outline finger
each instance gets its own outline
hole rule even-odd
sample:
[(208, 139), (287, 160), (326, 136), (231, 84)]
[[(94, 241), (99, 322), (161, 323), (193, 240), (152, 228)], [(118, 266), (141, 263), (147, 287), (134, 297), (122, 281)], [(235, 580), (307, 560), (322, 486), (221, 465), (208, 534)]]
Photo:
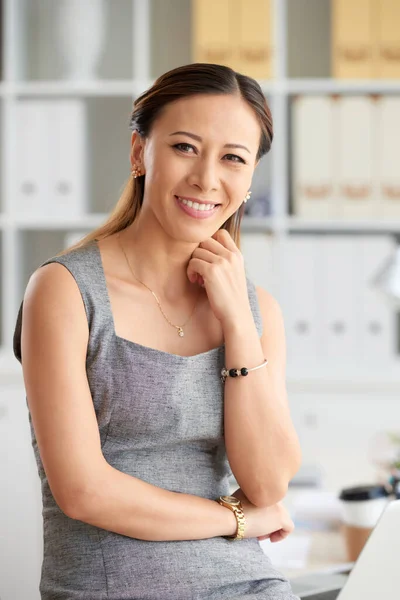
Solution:
[(206, 262), (211, 263), (215, 263), (221, 260), (221, 256), (207, 249), (198, 247), (199, 248), (196, 248), (192, 255), (192, 259), (197, 258)]
[(286, 536), (285, 532), (283, 530), (279, 530), (272, 533), (270, 538), (272, 543), (279, 542), (277, 541), (282, 541)]
[(190, 259), (187, 269), (187, 275), (190, 281), (193, 283), (196, 281), (195, 275), (200, 275), (203, 279), (204, 283), (206, 281), (206, 277), (208, 269), (210, 263), (208, 263), (203, 260), (194, 257)]
[[(222, 244), (219, 241), (212, 238), (208, 238), (199, 244), (198, 248), (203, 248), (212, 252), (217, 255), (227, 258), (231, 257), (232, 251), (228, 249)], [(238, 251), (238, 249), (235, 250)]]
[(196, 283), (202, 287), (204, 287), (204, 280), (202, 276), (194, 272), (190, 274), (190, 278), (188, 274), (188, 277), (191, 283), (196, 284)]
[(226, 229), (219, 229), (212, 237), (212, 238), (220, 243), (232, 252), (239, 251), (239, 249), (235, 243), (233, 239), (229, 233)]

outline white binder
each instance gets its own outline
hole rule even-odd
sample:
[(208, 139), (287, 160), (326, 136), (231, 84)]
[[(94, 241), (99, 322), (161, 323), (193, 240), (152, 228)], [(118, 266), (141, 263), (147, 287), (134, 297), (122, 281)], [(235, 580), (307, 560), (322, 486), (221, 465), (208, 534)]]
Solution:
[(287, 353), (287, 367), (292, 370), (303, 369), (309, 371), (312, 364), (316, 369), (317, 353), (317, 343), (318, 311), (317, 298), (318, 274), (316, 270), (316, 264), (319, 251), (319, 241), (315, 236), (293, 235), (288, 238), (282, 246), (283, 257), (281, 279), (283, 283), (283, 293), (281, 303), (285, 326)]
[(292, 160), (293, 168), (292, 191), (294, 213), (298, 216), (311, 218), (326, 219), (337, 216), (333, 182), (334, 172), (333, 139), (335, 132), (332, 107), (334, 101), (328, 96), (299, 96), (294, 99), (292, 106), (293, 129)]
[(380, 216), (400, 218), (400, 154), (399, 150), (400, 132), (400, 98), (397, 96), (381, 96), (377, 102), (376, 108), (377, 112), (377, 163), (376, 176), (378, 180), (378, 197)]
[(360, 322), (360, 337), (359, 352), (365, 365), (370, 365), (370, 369), (384, 369), (393, 364), (397, 357), (396, 352), (396, 317), (395, 312), (382, 293), (374, 288), (370, 282), (388, 258), (393, 254), (396, 244), (393, 238), (386, 236), (376, 236), (362, 235), (355, 245), (358, 254), (359, 276), (362, 287), (362, 300), (359, 308)]
[(327, 235), (321, 237), (319, 244), (318, 265), (315, 274), (317, 282), (317, 300), (319, 321), (316, 325), (318, 338), (317, 342), (318, 352), (326, 366), (331, 368), (337, 367), (351, 370), (356, 366), (360, 365), (358, 336), (359, 328), (357, 324), (362, 296), (362, 288), (354, 283), (357, 278), (357, 262), (354, 250), (354, 240), (337, 235)]
[(18, 167), (16, 171), (15, 186), (15, 200), (12, 205), (13, 214), (21, 216), (34, 216), (47, 215), (47, 200), (50, 192), (49, 171), (49, 147), (50, 123), (48, 117), (49, 102), (45, 100), (19, 100), (15, 108), (16, 122), (15, 126), (16, 132), (15, 156)]
[(51, 166), (49, 174), (50, 184), (50, 194), (48, 198), (48, 214), (57, 217), (76, 217), (83, 216), (88, 210), (88, 196), (86, 180), (88, 176), (86, 142), (87, 141), (85, 103), (82, 99), (68, 99), (66, 100), (59, 100), (49, 103), (48, 116), (50, 123), (50, 148)]
[(378, 215), (378, 207), (376, 181), (373, 175), (375, 163), (374, 147), (375, 143), (374, 129), (375, 103), (367, 96), (347, 96), (339, 99), (335, 104), (335, 110), (337, 110), (337, 147), (335, 153), (337, 159), (338, 205), (342, 217), (347, 219), (370, 218)]

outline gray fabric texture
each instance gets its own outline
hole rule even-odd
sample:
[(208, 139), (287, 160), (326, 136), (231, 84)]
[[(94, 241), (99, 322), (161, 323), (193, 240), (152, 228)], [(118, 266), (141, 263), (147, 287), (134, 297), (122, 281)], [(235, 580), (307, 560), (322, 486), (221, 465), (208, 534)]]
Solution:
[[(223, 386), (219, 377), (224, 361), (224, 345), (194, 356), (184, 357), (150, 348), (116, 336), (99, 246), (95, 240), (85, 247), (72, 250), (63, 256), (50, 258), (40, 266), (56, 261), (65, 266), (75, 279), (82, 296), (90, 331), (86, 362), (86, 369), (99, 429), (103, 455), (110, 465), (121, 471), (167, 490), (213, 499), (230, 492), (229, 478), (231, 471), (225, 450), (223, 430)], [(41, 461), (29, 413), (33, 448), (42, 485), (44, 550), (40, 586), (41, 600), (242, 600), (296, 600), (285, 577), (274, 568), (256, 538), (233, 542), (221, 537), (200, 540), (153, 542), (128, 537), (69, 518), (60, 510), (53, 497)], [(249, 299), (258, 333), (262, 334), (262, 322), (254, 284), (247, 278)], [(23, 303), (21, 303), (14, 334), (14, 354), (21, 363), (20, 339)]]

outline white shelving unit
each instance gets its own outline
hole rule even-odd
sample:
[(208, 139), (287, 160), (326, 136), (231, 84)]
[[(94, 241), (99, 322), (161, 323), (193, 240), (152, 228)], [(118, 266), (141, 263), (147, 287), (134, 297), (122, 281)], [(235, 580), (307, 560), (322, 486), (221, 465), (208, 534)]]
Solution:
[[(122, 184), (129, 175), (128, 162), (130, 137), (128, 117), (134, 97), (149, 87), (159, 73), (190, 61), (188, 38), (177, 42), (173, 33), (178, 30), (187, 36), (187, 25), (190, 14), (190, 0), (110, 0), (110, 36), (99, 80), (74, 82), (55, 78), (58, 66), (53, 56), (49, 64), (39, 65), (37, 56), (47, 56), (50, 52), (35, 55), (29, 45), (32, 41), (35, 14), (53, 15), (57, 0), (2, 0), (3, 17), (2, 80), (0, 84), (1, 188), (0, 234), (1, 238), (1, 323), (2, 343), (0, 355), (0, 373), (3, 378), (21, 378), (21, 369), (12, 353), (12, 338), (17, 312), (29, 272), (37, 266), (37, 262), (61, 250), (61, 236), (71, 230), (84, 232), (100, 225), (118, 199)], [(15, 108), (22, 98), (36, 98), (85, 97), (99, 126), (91, 129), (91, 152), (96, 147), (91, 173), (92, 183), (91, 212), (79, 219), (24, 218), (13, 216), (12, 209), (14, 180), (18, 167), (18, 158), (15, 152)], [(274, 80), (259, 82), (270, 102), (274, 122), (275, 136), (271, 153), (267, 157), (265, 173), (271, 199), (272, 214), (264, 217), (247, 217), (243, 224), (243, 234), (263, 233), (273, 238), (277, 258), (276, 273), (280, 271), (281, 249), (292, 232), (316, 233), (331, 232), (347, 234), (365, 232), (386, 235), (400, 230), (400, 220), (335, 221), (325, 222), (299, 218), (289, 214), (289, 108), (291, 97), (296, 94), (333, 93), (354, 94), (384, 93), (400, 94), (400, 81), (337, 81), (329, 78), (329, 73), (314, 78), (293, 76), (288, 65), (288, 24), (294, 0), (274, 0)], [(330, 373), (317, 373), (311, 364), (309, 373), (288, 373), (289, 386), (320, 386)], [(368, 385), (364, 372), (338, 372), (333, 367), (330, 379), (361, 386)], [(380, 373), (373, 379), (378, 385), (400, 387), (400, 373), (392, 369)], [(101, 131), (108, 118), (112, 124), (107, 126), (118, 130), (112, 152), (107, 154), (106, 134)], [(109, 159), (112, 178), (103, 197), (97, 193), (102, 186), (104, 166)], [(37, 254), (29, 257), (25, 247), (26, 238), (30, 249), (35, 248), (34, 240), (28, 237), (41, 232), (41, 247)], [(47, 29), (40, 30), (36, 42), (44, 45), (50, 29), (47, 22)], [(163, 23), (166, 16), (170, 19), (163, 40), (159, 21)], [(315, 0), (295, 0), (311, 10)], [(328, 11), (330, 0), (319, 0)], [(168, 52), (175, 60), (168, 65)], [(46, 67), (51, 75), (46, 78)]]

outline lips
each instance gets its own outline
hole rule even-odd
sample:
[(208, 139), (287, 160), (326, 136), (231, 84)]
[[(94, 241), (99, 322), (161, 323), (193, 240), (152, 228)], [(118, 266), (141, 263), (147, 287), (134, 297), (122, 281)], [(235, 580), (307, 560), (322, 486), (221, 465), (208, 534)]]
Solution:
[(184, 204), (196, 210), (210, 210), (218, 204), (205, 201), (198, 200), (193, 198), (183, 197), (177, 196), (178, 199)]
[(219, 204), (215, 205), (208, 203), (202, 203), (195, 201), (182, 197), (175, 196), (176, 201), (180, 209), (184, 212), (192, 217), (199, 219), (203, 219), (211, 217), (219, 208)]

